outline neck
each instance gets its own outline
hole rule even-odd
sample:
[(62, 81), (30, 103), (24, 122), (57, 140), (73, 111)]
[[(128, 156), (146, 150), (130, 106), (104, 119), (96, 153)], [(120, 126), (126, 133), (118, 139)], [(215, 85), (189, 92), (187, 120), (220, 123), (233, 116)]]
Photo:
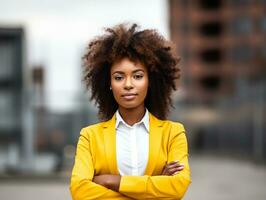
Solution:
[(119, 109), (118, 109), (121, 116), (126, 123), (131, 126), (138, 122), (144, 117), (145, 113), (145, 109), (144, 105), (133, 109), (130, 109), (119, 107)]

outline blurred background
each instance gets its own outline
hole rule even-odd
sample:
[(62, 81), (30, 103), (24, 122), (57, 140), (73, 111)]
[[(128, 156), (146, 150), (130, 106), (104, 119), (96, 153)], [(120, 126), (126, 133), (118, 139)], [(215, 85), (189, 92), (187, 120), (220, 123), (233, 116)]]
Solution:
[(266, 28), (266, 0), (134, 0), (79, 0), (75, 1), (65, 0), (23, 0), (0, 1), (0, 198), (4, 200), (9, 199), (71, 199), (68, 187), (77, 141), (81, 127), (97, 122), (97, 110), (92, 102), (89, 102), (89, 96), (82, 81), (82, 63), (81, 58), (89, 41), (95, 36), (102, 33), (104, 27), (109, 27), (122, 22), (136, 22), (143, 28), (154, 28), (176, 44), (176, 50), (181, 59), (180, 65), (182, 77), (178, 83), (179, 89), (174, 95), (174, 107), (170, 118), (184, 123), (188, 138), (193, 182), (184, 199), (251, 199), (262, 200), (266, 198), (265, 184), (266, 180)]

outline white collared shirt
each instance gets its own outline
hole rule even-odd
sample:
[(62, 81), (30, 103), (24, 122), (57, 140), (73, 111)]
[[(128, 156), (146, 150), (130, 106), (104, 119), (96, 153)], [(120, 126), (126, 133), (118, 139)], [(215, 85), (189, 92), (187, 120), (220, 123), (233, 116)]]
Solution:
[(116, 153), (118, 168), (120, 175), (134, 175), (139, 176), (144, 174), (148, 160), (149, 148), (149, 114), (146, 108), (145, 114), (142, 120), (132, 126), (128, 125), (122, 118), (118, 111), (116, 113)]

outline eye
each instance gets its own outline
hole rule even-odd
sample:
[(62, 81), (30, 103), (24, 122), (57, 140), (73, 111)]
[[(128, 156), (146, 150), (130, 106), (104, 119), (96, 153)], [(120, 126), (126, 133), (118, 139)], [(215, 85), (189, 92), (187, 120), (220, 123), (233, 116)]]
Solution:
[(143, 78), (143, 75), (141, 74), (135, 74), (134, 77), (134, 79), (138, 80)]
[(122, 80), (124, 78), (121, 76), (115, 76), (114, 79), (118, 81)]

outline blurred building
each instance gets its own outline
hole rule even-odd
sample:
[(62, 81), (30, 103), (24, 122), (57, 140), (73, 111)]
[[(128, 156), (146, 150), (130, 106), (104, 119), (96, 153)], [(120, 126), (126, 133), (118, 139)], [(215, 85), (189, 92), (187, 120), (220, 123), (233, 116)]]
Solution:
[(24, 34), (23, 29), (19, 28), (0, 28), (0, 93), (0, 142), (1, 150), (6, 149), (9, 155), (10, 155), (6, 165), (15, 165), (18, 163), (16, 161), (18, 157), (16, 153), (19, 152), (22, 142), (22, 103), (23, 86), (22, 81), (23, 49)]
[[(42, 173), (46, 173), (61, 170), (65, 168), (71, 169), (72, 165), (76, 142), (80, 129), (90, 123), (95, 122), (97, 117), (95, 112), (88, 107), (88, 100), (85, 94), (78, 94), (75, 98), (76, 106), (74, 110), (59, 112), (48, 109), (44, 87), (45, 83), (45, 67), (40, 65), (34, 67), (30, 70), (25, 68), (25, 58), (27, 57), (25, 49), (25, 30), (21, 27), (1, 27), (0, 30), (0, 123), (0, 174), (4, 173), (11, 175), (23, 173)], [(64, 93), (67, 99), (68, 93)]]
[[(0, 1), (0, 127), (0, 177), (26, 173), (31, 174), (45, 174), (57, 171), (69, 172), (72, 168), (76, 145), (81, 128), (98, 121), (97, 116), (97, 109), (95, 105), (89, 102), (89, 96), (82, 81), (82, 57), (90, 40), (97, 35), (103, 33), (103, 28), (112, 26), (116, 24), (130, 22), (140, 24), (141, 28), (156, 28), (167, 37), (169, 32), (167, 24), (168, 17), (167, 8), (167, 1), (162, 0), (132, 1), (128, 0), (111, 2), (107, 0), (97, 1), (77, 1), (30, 0), (24, 3), (19, 0), (5, 1)], [(154, 11), (147, 14), (148, 9)]]
[(177, 51), (182, 60), (181, 64), (182, 76), (181, 88), (184, 90), (183, 97), (183, 103), (188, 105), (184, 113), (191, 112), (183, 119), (195, 127), (195, 134), (191, 139), (194, 145), (206, 150), (219, 150), (219, 151), (244, 153), (248, 156), (254, 156), (261, 159), (266, 157), (266, 118), (265, 114), (266, 94), (265, 90), (266, 72), (266, 1), (259, 0), (169, 0), (170, 20), (170, 28), (171, 38), (177, 45)]

